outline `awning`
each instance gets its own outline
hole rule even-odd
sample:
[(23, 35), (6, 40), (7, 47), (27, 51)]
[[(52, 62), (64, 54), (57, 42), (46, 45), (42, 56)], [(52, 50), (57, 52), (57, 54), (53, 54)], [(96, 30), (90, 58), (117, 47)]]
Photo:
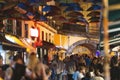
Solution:
[(29, 51), (28, 45), (27, 47), (18, 37), (12, 35), (6, 34), (5, 35), (6, 39), (10, 41), (23, 47), (26, 48), (26, 51)]
[(29, 44), (25, 38), (21, 38), (20, 40), (27, 46), (27, 51), (30, 52), (36, 52), (36, 50), (33, 46)]
[(4, 37), (5, 36), (0, 35), (0, 45), (2, 45), (3, 50), (7, 50), (16, 51), (22, 51), (22, 52), (26, 51), (26, 48), (22, 47), (21, 46), (11, 42)]
[(31, 50), (31, 49), (35, 51), (34, 49), (29, 46), (31, 45), (26, 45), (25, 41), (23, 41), (17, 37), (15, 36), (6, 34), (5, 36), (6, 38), (14, 43), (15, 43), (23, 47), (25, 47), (27, 52), (30, 52)]

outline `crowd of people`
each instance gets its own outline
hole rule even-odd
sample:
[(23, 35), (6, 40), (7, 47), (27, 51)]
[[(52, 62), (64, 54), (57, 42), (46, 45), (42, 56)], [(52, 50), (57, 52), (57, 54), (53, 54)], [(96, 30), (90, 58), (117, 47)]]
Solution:
[(0, 59), (0, 64), (1, 62), (0, 67), (0, 76), (1, 80), (48, 80), (49, 76), (50, 78), (51, 73), (49, 67), (41, 62), (37, 57), (35, 53), (31, 53), (28, 58), (26, 62), (25, 63), (21, 55), (17, 54), (19, 55), (11, 56), (9, 57), (10, 61), (10, 64), (3, 64), (2, 61), (3, 59), (1, 55)]
[[(59, 60), (58, 55), (54, 55), (54, 56), (53, 60), (49, 61), (47, 60), (49, 60), (46, 55), (42, 61), (37, 57), (35, 53), (31, 53), (28, 58), (26, 62), (25, 63), (20, 55), (12, 56), (10, 58), (10, 64), (3, 64), (2, 61), (3, 59), (1, 55), (0, 58), (0, 80), (105, 80), (104, 71), (104, 57), (95, 57), (84, 54), (85, 55), (79, 55), (77, 54), (69, 56), (66, 56), (64, 60)], [(113, 56), (110, 61), (110, 76), (111, 80), (120, 80), (120, 75), (119, 77), (120, 71), (120, 65), (118, 56)]]

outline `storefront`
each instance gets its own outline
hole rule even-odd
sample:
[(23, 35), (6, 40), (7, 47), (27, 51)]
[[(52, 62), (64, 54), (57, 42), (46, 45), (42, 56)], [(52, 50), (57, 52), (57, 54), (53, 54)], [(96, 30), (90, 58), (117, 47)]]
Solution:
[(13, 43), (5, 38), (4, 34), (0, 34), (0, 53), (3, 57), (4, 61), (3, 59), (4, 63), (9, 63), (9, 59), (8, 61), (9, 56), (19, 54), (17, 53), (22, 53), (20, 55), (22, 56), (23, 55), (22, 52), (23, 54), (26, 50), (26, 48), (14, 43)]
[(23, 54), (22, 56), (23, 56), (25, 63), (28, 57), (31, 52), (35, 52), (36, 54), (36, 48), (35, 48), (31, 45), (29, 44), (25, 38), (20, 38), (16, 36), (7, 34), (5, 34), (6, 39), (14, 43), (26, 48), (26, 50)]
[(55, 45), (52, 43), (45, 41), (41, 41), (42, 46), (41, 44), (41, 46), (37, 46), (37, 53), (39, 58), (43, 61), (43, 58), (46, 56), (48, 56), (48, 53), (50, 49), (55, 48)]
[(19, 45), (11, 42), (4, 37), (5, 36), (0, 35), (0, 45), (2, 45), (3, 50), (7, 50), (16, 51), (25, 52), (26, 50), (26, 48)]
[(35, 52), (36, 54), (36, 48), (32, 46), (33, 45), (29, 43), (26, 38), (20, 38), (20, 39), (27, 47), (27, 51), (28, 53)]
[(28, 43), (27, 42), (24, 38), (19, 38), (15, 36), (6, 34), (5, 37), (10, 41), (21, 46), (26, 48), (26, 52), (28, 53), (32, 53), (30, 52), (33, 51), (35, 52), (35, 48), (33, 47)]

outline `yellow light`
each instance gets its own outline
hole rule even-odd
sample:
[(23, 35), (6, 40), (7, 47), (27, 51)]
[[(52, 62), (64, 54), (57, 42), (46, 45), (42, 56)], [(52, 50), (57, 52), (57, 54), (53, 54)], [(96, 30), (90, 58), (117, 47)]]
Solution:
[(27, 49), (25, 50), (28, 52), (30, 52), (30, 48), (26, 45), (20, 40), (18, 40), (20, 39), (15, 36), (9, 35), (5, 35), (6, 39), (7, 39), (12, 42), (17, 44)]
[(115, 56), (115, 52), (111, 52), (110, 54), (111, 58), (113, 56)]

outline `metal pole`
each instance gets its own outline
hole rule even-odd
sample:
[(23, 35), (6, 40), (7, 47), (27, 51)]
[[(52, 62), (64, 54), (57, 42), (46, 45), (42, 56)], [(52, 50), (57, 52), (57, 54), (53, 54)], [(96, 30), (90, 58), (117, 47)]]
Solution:
[(110, 58), (109, 55), (109, 51), (108, 53), (109, 49), (109, 41), (108, 43), (109, 39), (108, 27), (109, 29), (108, 24), (108, 0), (103, 0), (103, 5), (104, 3), (103, 7), (104, 5), (103, 12), (103, 22), (104, 36), (104, 50), (105, 54), (104, 63), (104, 68), (105, 76), (105, 80), (110, 80), (110, 73), (109, 68), (110, 70), (109, 63)]

